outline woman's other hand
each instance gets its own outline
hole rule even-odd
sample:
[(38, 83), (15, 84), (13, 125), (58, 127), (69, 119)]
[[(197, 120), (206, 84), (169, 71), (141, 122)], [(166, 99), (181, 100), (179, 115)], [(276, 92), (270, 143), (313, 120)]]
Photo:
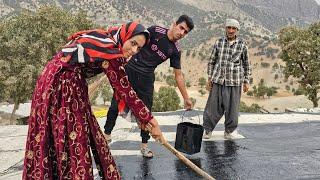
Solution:
[(156, 119), (154, 118), (150, 120), (148, 124), (146, 124), (145, 129), (150, 132), (151, 135), (155, 140), (161, 142), (159, 143), (164, 143), (165, 141), (164, 137), (163, 136), (162, 132), (158, 123)]

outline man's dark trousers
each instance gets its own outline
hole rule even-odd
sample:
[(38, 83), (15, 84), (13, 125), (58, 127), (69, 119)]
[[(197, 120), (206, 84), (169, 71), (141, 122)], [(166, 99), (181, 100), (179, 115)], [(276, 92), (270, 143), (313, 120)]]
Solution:
[[(142, 100), (149, 110), (151, 111), (153, 103), (153, 97), (154, 85), (155, 77), (154, 73), (147, 74), (143, 74), (136, 71), (127, 65), (125, 68), (128, 78), (129, 82), (130, 82), (132, 87), (135, 91), (136, 92), (138, 97)], [(105, 131), (106, 134), (110, 134), (114, 127), (118, 114), (118, 103), (114, 97), (113, 96), (111, 103), (111, 105), (108, 110), (106, 123), (104, 127)], [(142, 143), (146, 143), (150, 139), (150, 135), (147, 131), (141, 130)]]

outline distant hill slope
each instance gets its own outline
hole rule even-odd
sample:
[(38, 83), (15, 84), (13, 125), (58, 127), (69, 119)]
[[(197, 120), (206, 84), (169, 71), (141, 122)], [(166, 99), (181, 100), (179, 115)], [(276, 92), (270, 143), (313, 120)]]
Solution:
[[(240, 36), (248, 42), (251, 62), (253, 66), (254, 83), (257, 84), (261, 79), (265, 79), (267, 84), (278, 86), (282, 88), (287, 85), (293, 86), (290, 80), (284, 83), (282, 73), (282, 69), (275, 70), (271, 68), (275, 63), (284, 65), (278, 57), (278, 53), (279, 48), (276, 42), (276, 34), (280, 28), (288, 24), (304, 25), (319, 19), (320, 6), (313, 0), (104, 0), (26, 0), (22, 1), (18, 0), (0, 0), (0, 17), (3, 18), (18, 13), (23, 9), (28, 9), (34, 11), (43, 4), (54, 4), (65, 9), (75, 12), (81, 10), (85, 10), (90, 18), (102, 26), (108, 26), (122, 23), (131, 20), (139, 20), (147, 26), (156, 24), (168, 27), (179, 15), (186, 14), (193, 18), (195, 25), (194, 30), (185, 38), (181, 40), (183, 52), (183, 61), (184, 73), (189, 75), (187, 80), (196, 85), (199, 77), (206, 77), (206, 65), (210, 54), (212, 43), (220, 36), (224, 35), (224, 22), (227, 17), (237, 18), (241, 24)], [(168, 74), (168, 66), (160, 66), (158, 74)], [(269, 64), (270, 67), (262, 68), (262, 63)], [(275, 80), (276, 73), (279, 79)]]
[(238, 14), (242, 14), (246, 16), (252, 17), (257, 23), (262, 25), (266, 28), (271, 31), (276, 32), (282, 27), (288, 24), (296, 24), (302, 26), (318, 20), (320, 19), (320, 0), (318, 4), (315, 0), (200, 0), (202, 1), (194, 0), (177, 0), (183, 3), (192, 5), (206, 11), (214, 11), (223, 12), (229, 15)]
[(274, 36), (273, 32), (277, 32), (283, 25), (292, 24), (304, 25), (311, 22), (319, 19), (320, 7), (314, 0), (222, 0), (161, 0), (110, 0), (106, 1), (90, 0), (26, 0), (22, 1), (14, 0), (0, 0), (0, 17), (9, 16), (24, 9), (34, 10), (44, 4), (53, 4), (72, 11), (77, 11), (81, 9), (87, 11), (90, 18), (94, 19), (97, 23), (103, 25), (118, 24), (128, 20), (140, 19), (146, 25), (161, 24), (168, 27), (175, 18), (182, 14), (187, 14), (193, 18), (195, 23), (195, 29), (189, 36), (189, 38), (182, 41), (184, 49), (192, 49), (209, 40), (213, 37), (219, 36), (223, 34), (223, 24), (226, 17), (233, 17), (239, 19), (242, 25), (241, 32), (245, 39), (254, 36)]
[[(125, 21), (139, 19), (146, 25), (160, 24), (169, 27), (173, 20), (183, 14), (187, 14), (193, 18), (195, 23), (195, 30), (190, 34), (188, 39), (184, 39), (182, 43), (185, 49), (192, 49), (207, 41), (213, 37), (222, 35), (224, 20), (229, 15), (223, 12), (213, 11), (208, 12), (195, 6), (183, 3), (176, 0), (110, 0), (106, 1), (80, 0), (56, 0), (52, 1), (38, 0), (26, 0), (22, 2), (15, 0), (2, 0), (2, 3), (0, 0), (0, 12), (2, 17), (9, 16), (14, 13), (19, 13), (23, 8), (27, 9), (34, 10), (41, 5), (51, 3), (72, 11), (77, 11), (81, 9), (87, 11), (90, 18), (102, 25), (118, 24)], [(254, 19), (250, 17), (241, 15), (232, 16), (240, 20), (243, 26), (241, 32), (241, 33), (247, 37), (254, 35), (270, 36), (273, 34), (267, 29), (262, 27), (259, 23), (255, 23)]]
[(300, 19), (307, 22), (312, 22), (320, 19), (320, 5), (314, 0), (235, 0), (240, 4), (245, 4), (254, 7), (258, 8), (261, 10), (274, 15), (278, 17), (289, 18), (293, 18)]

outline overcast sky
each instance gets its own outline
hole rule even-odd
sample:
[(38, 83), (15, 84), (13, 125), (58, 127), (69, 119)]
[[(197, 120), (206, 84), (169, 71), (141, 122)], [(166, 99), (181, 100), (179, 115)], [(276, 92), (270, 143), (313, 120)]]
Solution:
[(319, 5), (320, 5), (320, 0), (315, 0)]

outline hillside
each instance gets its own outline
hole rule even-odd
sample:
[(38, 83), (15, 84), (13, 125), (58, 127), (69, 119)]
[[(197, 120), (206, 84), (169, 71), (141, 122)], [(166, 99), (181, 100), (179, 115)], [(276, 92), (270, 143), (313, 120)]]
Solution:
[(235, 14), (239, 14), (253, 18), (256, 23), (261, 25), (265, 28), (273, 32), (277, 32), (280, 28), (288, 24), (296, 24), (300, 26), (303, 26), (312, 22), (316, 21), (320, 19), (320, 3), (317, 3), (316, 0), (280, 0), (282, 1), (274, 0), (223, 0), (225, 1), (217, 0), (204, 0), (200, 1), (194, 0), (177, 0), (183, 3), (192, 5), (208, 12), (213, 11), (222, 12), (230, 15)]
[[(168, 27), (176, 17), (182, 14), (187, 14), (193, 18), (195, 23), (195, 30), (190, 34), (188, 39), (183, 40), (182, 43), (185, 49), (191, 49), (198, 46), (214, 36), (218, 36), (223, 30), (223, 25), (224, 21), (228, 15), (227, 13), (216, 11), (211, 11), (209, 12), (192, 5), (185, 4), (175, 0), (165, 0), (160, 1), (152, 0), (128, 0), (124, 1), (116, 0), (103, 1), (81, 0), (83, 1), (67, 0), (43, 1), (27, 0), (22, 2), (16, 1), (3, 0), (0, 4), (1, 16), (9, 16), (15, 13), (19, 13), (23, 8), (31, 10), (34, 10), (41, 5), (51, 2), (51, 3), (72, 11), (76, 11), (83, 10), (87, 11), (89, 17), (99, 24), (102, 25), (118, 24), (130, 20), (140, 19), (142, 23), (147, 25), (160, 24)], [(262, 27), (261, 25), (254, 23), (253, 18), (237, 15), (233, 17), (239, 19), (244, 25), (241, 32), (244, 36), (248, 37), (254, 35), (272, 35), (270, 31)]]
[[(285, 79), (283, 73), (283, 68), (284, 64), (278, 57), (280, 49), (277, 43), (277, 32), (285, 25), (292, 24), (303, 26), (320, 19), (320, 5), (314, 0), (283, 0), (279, 1), (273, 0), (181, 0), (111, 0), (104, 1), (98, 0), (26, 0), (22, 1), (16, 0), (0, 0), (0, 18), (8, 17), (20, 12), (24, 9), (34, 11), (42, 5), (48, 4), (53, 4), (73, 12), (83, 10), (87, 12), (88, 17), (101, 26), (109, 26), (122, 23), (131, 20), (139, 20), (147, 26), (155, 24), (162, 25), (168, 27), (180, 14), (187, 14), (192, 17), (195, 23), (195, 28), (187, 37), (180, 41), (183, 49), (182, 58), (182, 65), (186, 80), (193, 86), (197, 86), (199, 77), (206, 77), (206, 68), (212, 45), (217, 38), (224, 35), (224, 20), (228, 17), (232, 17), (238, 19), (241, 23), (240, 37), (247, 41), (249, 49), (250, 61), (252, 66), (253, 84), (258, 84), (262, 78), (268, 86), (273, 86), (278, 87), (288, 96), (292, 96), (291, 92), (292, 88), (297, 88), (297, 83), (292, 79)], [(168, 63), (165, 63), (157, 69), (157, 78), (160, 84), (165, 82), (166, 75), (173, 73), (168, 67)], [(193, 87), (196, 93), (199, 88)]]

